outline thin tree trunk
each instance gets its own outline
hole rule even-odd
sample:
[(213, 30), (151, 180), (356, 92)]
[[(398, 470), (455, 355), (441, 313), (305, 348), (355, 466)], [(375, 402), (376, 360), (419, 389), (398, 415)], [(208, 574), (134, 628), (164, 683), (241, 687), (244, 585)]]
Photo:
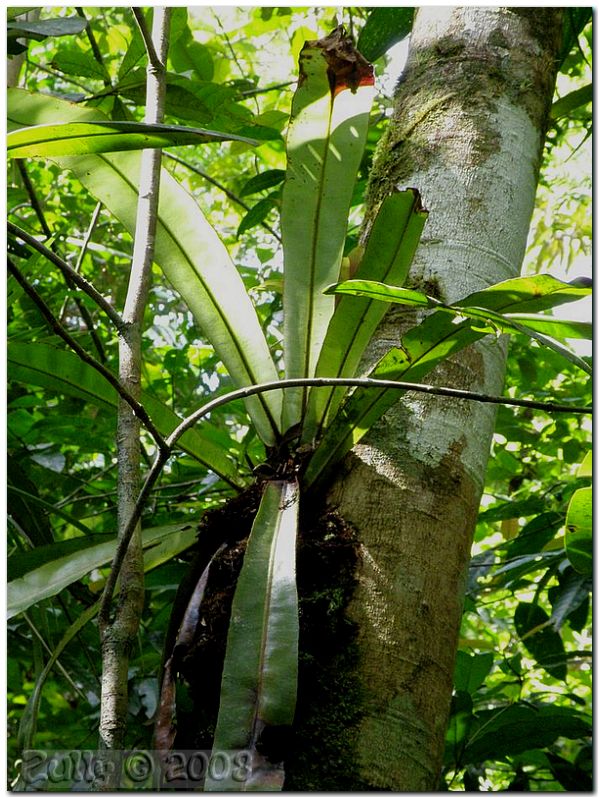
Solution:
[[(358, 627), (357, 652), (362, 716), (343, 760), (355, 763), (361, 785), (404, 791), (430, 791), (438, 787), (452, 688), (452, 679), (467, 568), (494, 423), (494, 409), (473, 403), (412, 395), (397, 405), (349, 456), (328, 500), (358, 532), (362, 557), (358, 586), (348, 614)], [(562, 10), (551, 8), (420, 7), (416, 13), (407, 66), (396, 91), (394, 115), (374, 163), (369, 199), (370, 219), (383, 196), (400, 187), (417, 186), (430, 215), (411, 276), (412, 285), (451, 301), (483, 287), (519, 274), (533, 205), (547, 119), (554, 88), (556, 56), (561, 38)], [(505, 357), (504, 340), (490, 338), (453, 359), (431, 377), (431, 382), (495, 394), (502, 391)], [(399, 342), (406, 314), (390, 311), (380, 329), (369, 356), (372, 361)]]
[[(127, 721), (129, 653), (137, 635), (144, 601), (144, 578), (140, 523), (130, 542), (121, 571), (119, 600), (113, 621), (101, 628), (103, 665), (100, 739), (103, 749), (117, 751), (123, 748)], [(131, 272), (123, 318), (127, 326), (119, 344), (119, 377), (123, 386), (138, 400), (141, 392), (141, 338), (143, 318), (149, 289), (154, 248), (161, 156), (161, 150), (146, 150), (142, 153), (137, 221)], [(121, 534), (131, 517), (140, 487), (140, 423), (128, 404), (120, 400), (118, 411), (117, 437), (118, 457), (118, 521)], [(147, 81), (146, 122), (162, 122), (165, 90), (165, 67), (169, 35), (170, 9), (155, 8), (151, 41), (144, 27), (143, 16), (140, 20), (150, 58)], [(107, 781), (102, 784), (103, 789), (113, 789), (119, 785)]]

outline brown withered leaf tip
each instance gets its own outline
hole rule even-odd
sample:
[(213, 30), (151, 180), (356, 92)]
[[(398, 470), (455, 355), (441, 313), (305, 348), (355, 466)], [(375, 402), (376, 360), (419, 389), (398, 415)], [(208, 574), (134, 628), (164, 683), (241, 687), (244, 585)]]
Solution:
[(328, 65), (328, 76), (332, 95), (334, 96), (347, 87), (354, 93), (359, 86), (374, 85), (374, 68), (355, 47), (351, 38), (342, 26), (338, 26), (326, 38), (305, 42), (307, 47), (318, 48), (322, 50)]

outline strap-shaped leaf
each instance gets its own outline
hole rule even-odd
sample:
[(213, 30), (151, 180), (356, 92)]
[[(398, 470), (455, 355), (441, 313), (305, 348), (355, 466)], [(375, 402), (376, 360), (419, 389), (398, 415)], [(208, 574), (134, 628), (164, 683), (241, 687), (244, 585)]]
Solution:
[[(334, 311), (334, 298), (323, 294), (324, 289), (338, 278), (347, 228), (349, 210), (354, 184), (365, 144), (370, 109), (374, 94), (372, 66), (356, 51), (341, 27), (323, 40), (306, 42), (300, 54), (300, 76), (293, 100), (287, 143), (287, 169), (282, 198), (281, 222), (285, 259), (284, 303), (285, 359), (287, 377), (313, 376), (329, 322)], [(306, 406), (307, 392), (301, 388), (286, 391), (284, 426), (288, 427), (300, 421)]]
[[(414, 188), (388, 196), (382, 203), (370, 233), (364, 253), (356, 273), (356, 280), (370, 280), (386, 282), (401, 286), (406, 278), (428, 214), (421, 207), (418, 193)], [(343, 296), (340, 301), (329, 324), (316, 370), (316, 376), (355, 376), (360, 360), (371, 337), (387, 310), (383, 304), (368, 299)], [(346, 391), (342, 388), (330, 389), (311, 390), (304, 428), (303, 439), (308, 442), (319, 435), (319, 431), (335, 413)]]
[(586, 322), (578, 320), (571, 320), (537, 314), (508, 314), (506, 318), (543, 334), (560, 340), (567, 339), (577, 339), (592, 340), (593, 326), (591, 322)]
[(47, 124), (18, 129), (9, 133), (7, 137), (7, 157), (23, 158), (28, 157), (49, 157), (136, 150), (148, 148), (160, 148), (168, 146), (195, 145), (208, 142), (233, 140), (252, 145), (259, 142), (241, 136), (181, 126), (132, 122), (107, 121), (75, 122), (61, 124)]
[(234, 767), (222, 780), (215, 778), (216, 766), (206, 779), (205, 791), (277, 790), (281, 788), (284, 776), (283, 769), (259, 754), (256, 747), (264, 730), (276, 727), (281, 735), (294, 719), (297, 685), (299, 620), (295, 568), (295, 557), (299, 496), (297, 481), (273, 481), (267, 483), (249, 539), (233, 602), (224, 665), (219, 712), (213, 747), (215, 756), (218, 752), (247, 751), (251, 761), (246, 768), (240, 769), (237, 781)]
[[(473, 304), (471, 297), (452, 305), (448, 305), (418, 292), (367, 280), (352, 280), (331, 288), (335, 293), (366, 296), (386, 302), (435, 308), (455, 316), (460, 316), (480, 320), (480, 325), (487, 325), (489, 332), (500, 330), (507, 333), (518, 332), (536, 340), (555, 351), (591, 375), (592, 368), (574, 352), (546, 335), (544, 331), (549, 329), (560, 337), (560, 321), (537, 315), (529, 319), (521, 320), (517, 314), (502, 314), (485, 306), (478, 307)], [(580, 337), (583, 330), (587, 333), (586, 337), (590, 338), (592, 330), (591, 325), (576, 328)], [(494, 306), (501, 293), (495, 295), (491, 293), (489, 303)], [(484, 301), (488, 298), (482, 290), (476, 295)], [(569, 328), (567, 322), (561, 328), (565, 334)], [(553, 297), (558, 298), (559, 294), (556, 290)]]
[(576, 279), (570, 283), (564, 282), (548, 274), (540, 274), (527, 277), (520, 277), (509, 279), (493, 285), (469, 295), (455, 304), (465, 307), (470, 306), (482, 307), (505, 313), (517, 312), (522, 313), (537, 313), (567, 303), (577, 301), (591, 294), (593, 288), (584, 281), (580, 284)]
[[(7, 613), (9, 618), (25, 610), (41, 600), (55, 595), (70, 584), (80, 579), (91, 571), (112, 561), (116, 545), (116, 537), (111, 537), (105, 542), (97, 544), (95, 536), (90, 546), (65, 555), (60, 543), (56, 544), (56, 559), (53, 555), (54, 545), (43, 547), (47, 552), (47, 558), (44, 564), (9, 582), (7, 597)], [(147, 529), (142, 531), (142, 544), (146, 551), (144, 556), (146, 569), (153, 568), (191, 546), (197, 537), (197, 529), (188, 524), (182, 523), (172, 525)]]
[[(9, 378), (27, 384), (45, 387), (67, 395), (81, 398), (96, 406), (115, 409), (117, 405), (117, 393), (95, 370), (81, 360), (72, 352), (64, 351), (42, 343), (23, 344), (11, 343), (8, 347), (7, 361)], [(226, 449), (219, 441), (219, 431), (210, 427), (209, 422), (204, 422), (202, 426), (188, 431), (177, 441), (180, 447), (232, 485), (241, 486), (238, 469), (232, 460), (227, 457)], [(171, 409), (147, 393), (142, 391), (141, 401), (160, 432), (166, 437), (182, 421)]]
[[(382, 358), (369, 376), (379, 378), (416, 382), (432, 370), (439, 362), (485, 336), (487, 332), (476, 320), (467, 319), (457, 324), (452, 316), (444, 310), (436, 310), (420, 324), (412, 328), (403, 336), (400, 349), (394, 349)], [(399, 390), (362, 389), (358, 388), (339, 409), (310, 460), (304, 478), (307, 487), (324, 478), (345, 453), (366, 434), (369, 429), (397, 400), (403, 392)], [(534, 312), (579, 299), (589, 293), (589, 288), (563, 283), (547, 275), (533, 277), (515, 278), (474, 293), (459, 302), (463, 309), (483, 306), (499, 313), (516, 312)], [(390, 292), (401, 294), (402, 289), (389, 288)]]
[[(155, 247), (155, 259), (172, 285), (185, 300), (238, 387), (278, 379), (278, 374), (253, 305), (224, 245), (191, 196), (164, 170), (161, 175), (159, 206)], [(81, 183), (114, 214), (130, 233), (134, 234), (141, 153), (116, 153), (111, 155), (94, 155), (52, 158), (59, 166), (72, 170)], [(34, 123), (52, 123), (58, 121), (96, 121), (100, 114), (57, 99), (15, 89), (8, 92), (9, 125), (21, 127)], [(263, 441), (271, 446), (276, 440), (280, 419), (281, 397), (275, 393), (247, 399), (246, 406)]]

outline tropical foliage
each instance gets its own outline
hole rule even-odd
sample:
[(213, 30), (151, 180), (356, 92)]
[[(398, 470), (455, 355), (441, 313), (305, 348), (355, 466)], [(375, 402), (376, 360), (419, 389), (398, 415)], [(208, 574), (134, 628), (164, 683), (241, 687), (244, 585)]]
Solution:
[[(235, 571), (222, 667), (222, 689), (207, 725), (215, 751), (249, 749), (253, 789), (281, 789), (284, 773), (279, 760), (264, 753), (265, 730), (291, 727), (296, 703), (301, 575), (294, 558), (304, 516), (340, 460), (406, 388), (342, 384), (358, 376), (416, 384), (444, 359), (486, 335), (513, 334), (506, 391), (510, 397), (571, 406), (572, 413), (501, 406), (468, 587), (444, 773), (448, 788), (568, 789), (590, 783), (588, 606), (591, 550), (588, 423), (580, 408), (590, 404), (590, 358), (573, 351), (573, 340), (591, 337), (588, 323), (549, 315), (546, 311), (589, 295), (588, 284), (550, 276), (556, 231), (537, 218), (530, 247), (542, 271), (477, 292), (451, 305), (404, 286), (427, 217), (415, 189), (393, 194), (382, 203), (364, 248), (358, 242), (364, 191), (374, 148), (388, 120), (389, 98), (376, 92), (370, 58), (384, 68), (389, 48), (411, 30), (412, 9), (351, 9), (345, 22), (358, 38), (362, 56), (356, 55), (330, 9), (172, 9), (164, 125), (143, 125), (147, 55), (142, 35), (126, 8), (43, 9), (38, 20), (22, 20), (23, 9), (9, 9), (9, 54), (25, 56), (22, 85), (8, 91), (8, 248), (9, 719), (13, 762), (24, 749), (94, 749), (99, 705), (97, 611), (116, 546), (115, 496), (117, 475), (114, 419), (119, 397), (117, 345), (136, 220), (140, 149), (164, 147), (152, 282), (143, 338), (142, 391), (138, 406), (147, 479), (142, 514), (146, 602), (136, 648), (129, 663), (128, 746), (142, 748), (167, 748), (176, 742), (176, 724), (194, 703), (178, 674), (197, 639), (200, 617), (215, 604), (210, 574)], [(561, 68), (574, 87), (556, 101), (545, 175), (559, 168), (560, 149), (587, 137), (587, 10), (573, 9)], [(390, 301), (428, 311), (366, 376), (360, 370), (361, 358)], [(588, 195), (578, 187), (577, 215), (559, 215), (563, 261), (588, 249)], [(209, 775), (204, 788), (222, 790), (223, 782)], [(553, 182), (549, 178), (540, 199), (548, 204)], [(297, 380), (285, 389), (270, 385), (283, 379)], [(265, 64), (265, 42), (277, 63)]]

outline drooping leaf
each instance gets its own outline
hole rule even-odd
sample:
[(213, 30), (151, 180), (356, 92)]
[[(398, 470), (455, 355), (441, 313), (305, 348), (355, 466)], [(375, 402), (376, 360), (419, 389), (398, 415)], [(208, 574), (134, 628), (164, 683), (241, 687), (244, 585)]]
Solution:
[(592, 518), (592, 487), (585, 487), (575, 491), (568, 506), (566, 518), (566, 552), (571, 563), (578, 572), (588, 576), (592, 575), (593, 551)]
[[(324, 289), (338, 278), (342, 258), (353, 187), (365, 144), (370, 109), (374, 95), (373, 67), (352, 48), (351, 41), (339, 27), (323, 40), (306, 42), (300, 54), (300, 77), (293, 101), (287, 140), (287, 169), (282, 198), (281, 223), (285, 262), (284, 301), (286, 350), (285, 355), (286, 376), (292, 378), (314, 375), (327, 327), (334, 310), (334, 298), (323, 294)], [(299, 422), (306, 408), (307, 391), (300, 388), (286, 391), (284, 427), (288, 428)]]
[[(445, 308), (437, 310), (403, 336), (400, 349), (394, 349), (382, 358), (368, 376), (379, 378), (417, 382), (445, 358), (484, 337), (488, 333), (472, 318), (460, 322), (450, 317)], [(325, 477), (335, 463), (361, 439), (371, 427), (400, 397), (401, 390), (358, 388), (346, 400), (332, 420), (308, 465), (304, 478), (307, 486)], [(548, 275), (537, 275), (532, 277), (516, 278), (505, 281), (476, 292), (459, 301), (460, 309), (482, 308), (502, 313), (538, 312), (565, 303), (575, 301), (589, 294), (590, 287), (562, 282)]]
[[(465, 300), (449, 305), (415, 291), (367, 280), (352, 280), (330, 287), (328, 291), (335, 293), (365, 296), (382, 301), (422, 307), (439, 308), (439, 311), (479, 320), (481, 325), (487, 324), (489, 333), (495, 329), (510, 333), (515, 332), (527, 335), (554, 350), (590, 374), (592, 373), (590, 366), (575, 353), (546, 335), (552, 333), (560, 338), (571, 337), (592, 338), (592, 325), (583, 323), (567, 322), (536, 315), (523, 317), (516, 314), (501, 314), (485, 304), (485, 291), (476, 292), (476, 296), (483, 298), (483, 304), (476, 307), (472, 301), (472, 295)], [(492, 294), (488, 304), (495, 305), (498, 297)], [(556, 291), (554, 297), (559, 297)], [(568, 334), (575, 331), (575, 335)]]
[(579, 339), (592, 340), (592, 323), (575, 320), (568, 320), (547, 316), (528, 314), (506, 314), (507, 318), (533, 330), (543, 334), (560, 340), (569, 339)]
[(494, 657), (493, 653), (473, 654), (460, 650), (457, 654), (454, 676), (454, 685), (456, 690), (473, 694), (485, 680), (493, 666)]
[(549, 593), (552, 605), (551, 622), (555, 630), (559, 631), (564, 621), (570, 617), (589, 598), (589, 594), (592, 589), (592, 581), (589, 577), (579, 573), (571, 567), (567, 567), (564, 572), (559, 574), (559, 586), (550, 589)]
[(551, 119), (558, 120), (569, 115), (575, 110), (592, 102), (593, 98), (593, 89), (592, 82), (583, 87), (570, 92), (553, 103), (551, 110)]
[[(363, 256), (357, 268), (356, 280), (348, 282), (353, 284), (362, 280), (378, 280), (390, 282), (394, 285), (401, 285), (406, 278), (428, 214), (421, 209), (418, 193), (412, 189), (390, 195), (383, 202), (372, 227)], [(336, 308), (329, 324), (316, 370), (316, 376), (355, 376), (361, 358), (368, 343), (386, 311), (385, 305), (366, 299), (343, 297)], [(335, 413), (344, 394), (345, 390), (320, 388), (310, 392), (302, 440), (308, 442), (319, 435), (319, 431)]]
[(239, 225), (237, 232), (238, 237), (248, 230), (258, 225), (264, 221), (270, 212), (277, 204), (276, 195), (271, 194), (257, 202), (243, 217)]
[[(31, 344), (9, 343), (7, 360), (9, 379), (32, 385), (38, 385), (71, 396), (80, 397), (96, 406), (116, 409), (118, 397), (115, 390), (92, 367), (80, 360), (76, 353), (61, 350), (38, 342)], [(217, 441), (211, 439), (210, 422), (205, 422), (185, 433), (178, 441), (179, 446), (231, 484), (240, 485), (238, 470)], [(146, 392), (142, 392), (141, 401), (160, 432), (165, 436), (171, 433), (181, 420), (172, 410)]]
[(461, 764), (481, 763), (487, 760), (495, 761), (533, 749), (549, 746), (559, 737), (574, 739), (586, 736), (590, 731), (589, 719), (583, 714), (565, 707), (554, 705), (532, 706), (528, 704), (519, 703), (510, 706), (477, 712), (470, 733), (470, 737), (462, 754)]
[(252, 177), (246, 182), (239, 193), (240, 197), (248, 196), (279, 185), (285, 178), (285, 170), (277, 169), (270, 169)]
[[(28, 48), (17, 40), (22, 39), (30, 39), (41, 41), (49, 37), (57, 37), (81, 33), (87, 25), (87, 21), (79, 16), (73, 17), (59, 17), (51, 19), (38, 20), (16, 19), (7, 23), (7, 53), (14, 56)], [(23, 13), (28, 10), (24, 6)]]
[(408, 7), (396, 7), (386, 6), (373, 8), (369, 13), (366, 23), (361, 31), (357, 46), (360, 52), (370, 61), (375, 61), (394, 45), (406, 37), (411, 32), (414, 14), (414, 8)]
[(520, 602), (513, 617), (516, 630), (525, 647), (538, 663), (542, 667), (553, 677), (560, 680), (565, 680), (567, 675), (566, 655), (563, 642), (559, 634), (552, 628), (549, 616), (539, 605), (527, 602)]
[(460, 766), (463, 750), (468, 738), (473, 719), (473, 701), (469, 692), (457, 689), (456, 693), (452, 698), (450, 718), (446, 734), (445, 763)]
[[(255, 310), (227, 250), (192, 198), (168, 172), (162, 171), (155, 247), (155, 259), (171, 283), (186, 302), (238, 386), (278, 380), (278, 374)], [(130, 233), (134, 235), (141, 153), (116, 153), (111, 155), (76, 156), (53, 159), (62, 167), (72, 170), (81, 183), (114, 214)], [(99, 112), (39, 94), (34, 95), (12, 88), (8, 93), (9, 120), (19, 128), (36, 123), (53, 123), (59, 121), (98, 121)], [(246, 399), (246, 406), (263, 441), (271, 446), (275, 442), (281, 411), (281, 398), (277, 391)]]
[[(56, 594), (91, 571), (110, 562), (114, 554), (116, 543), (116, 537), (99, 544), (94, 538), (85, 538), (92, 545), (65, 555), (59, 543), (47, 547), (47, 558), (44, 564), (9, 582), (8, 586), (7, 611), (9, 618), (23, 611), (42, 600)], [(192, 545), (197, 535), (197, 530), (188, 524), (182, 523), (146, 529), (142, 533), (142, 543), (152, 568), (164, 560), (164, 549), (153, 552), (153, 548), (169, 537), (168, 545), (171, 557)], [(57, 556), (53, 556), (55, 549)]]
[(32, 20), (20, 19), (16, 21), (8, 21), (7, 28), (11, 35), (23, 38), (29, 37), (42, 39), (50, 36), (55, 37), (67, 35), (73, 35), (82, 32), (87, 25), (86, 20), (78, 16), (71, 17), (58, 17), (50, 19), (38, 20)]
[(252, 145), (257, 141), (245, 137), (206, 130), (172, 125), (120, 121), (74, 122), (62, 124), (46, 124), (14, 130), (7, 135), (7, 152), (9, 157), (19, 158), (32, 157), (52, 158), (58, 156), (70, 156), (88, 154), (127, 151), (185, 145), (198, 145), (203, 143), (233, 140)]
[(295, 576), (295, 555), (299, 494), (298, 482), (275, 481), (267, 483), (249, 539), (233, 602), (224, 664), (218, 720), (214, 740), (213, 752), (247, 750), (251, 757), (246, 781), (237, 782), (230, 772), (223, 781), (208, 775), (204, 791), (233, 791), (281, 789), (284, 773), (280, 763), (272, 763), (257, 750), (261, 736), (267, 731), (276, 730), (282, 734), (293, 722), (296, 703), (299, 629), (297, 590)]
[(175, 673), (176, 665), (175, 656), (180, 657), (182, 648), (184, 653), (188, 650), (193, 640), (200, 617), (201, 609), (211, 567), (214, 560), (225, 548), (225, 543), (219, 547), (202, 572), (189, 600), (176, 636), (172, 651), (167, 652), (168, 656), (165, 663), (160, 692), (154, 735), (157, 751), (168, 751), (172, 749), (175, 741), (176, 731), (176, 690)]

